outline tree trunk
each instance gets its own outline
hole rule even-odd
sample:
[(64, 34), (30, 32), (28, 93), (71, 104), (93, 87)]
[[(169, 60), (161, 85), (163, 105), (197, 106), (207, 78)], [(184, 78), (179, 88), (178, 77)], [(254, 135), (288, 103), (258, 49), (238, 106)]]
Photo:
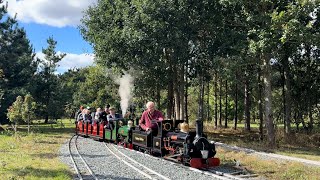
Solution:
[(236, 80), (235, 89), (235, 114), (234, 129), (236, 130), (237, 129), (238, 117), (238, 83)]
[(217, 128), (218, 124), (218, 96), (217, 91), (218, 93), (218, 89), (217, 80), (218, 82), (217, 71), (215, 74), (215, 80), (214, 84), (215, 88), (214, 87), (215, 91), (214, 95), (215, 97), (215, 128)]
[(222, 127), (222, 80), (220, 77), (220, 82), (219, 91), (220, 95), (219, 100), (219, 106), (220, 104), (219, 112), (220, 116), (219, 114), (219, 126)]
[(245, 94), (244, 92), (245, 96), (245, 104), (244, 102), (245, 106), (245, 129), (246, 131), (250, 131), (251, 130), (250, 127), (250, 104), (251, 106), (250, 97), (250, 92), (249, 88), (250, 90), (249, 79), (248, 75), (247, 73), (249, 72), (245, 72), (245, 82), (244, 86)]
[(199, 97), (199, 101), (198, 116), (199, 120), (203, 120), (203, 104), (204, 98), (203, 100), (204, 96), (204, 79), (202, 75), (201, 74), (200, 81), (200, 88)]
[(309, 101), (308, 111), (309, 119), (308, 129), (310, 132), (313, 128), (314, 120), (312, 114), (312, 104), (310, 99)]
[(184, 94), (185, 80), (184, 82), (185, 77), (184, 70), (184, 66), (182, 66), (182, 67), (179, 74), (180, 82), (180, 87), (179, 91), (180, 99), (180, 115), (179, 119), (182, 120), (186, 119), (185, 118), (185, 115), (184, 111), (185, 107)]
[[(168, 87), (167, 92), (168, 90), (168, 96), (167, 111), (167, 115), (166, 119), (172, 119), (173, 111), (173, 102), (174, 98), (173, 91), (173, 82), (172, 78), (169, 78)], [(164, 48), (164, 57), (167, 61), (168, 63), (169, 61), (169, 77), (172, 77), (173, 75), (173, 68), (172, 64), (170, 60), (170, 56), (167, 48)]]
[(259, 114), (259, 118), (260, 122), (259, 127), (260, 140), (263, 140), (263, 111), (262, 96), (262, 92), (263, 88), (261, 76), (261, 70), (259, 67), (258, 74), (258, 92), (259, 90), (258, 95), (258, 102)]
[(225, 91), (226, 89), (225, 96), (226, 94), (225, 99), (225, 126), (223, 127), (227, 128), (228, 124), (228, 88), (227, 79), (225, 82)]
[(173, 107), (172, 109), (173, 105), (173, 83), (171, 79), (168, 84), (168, 97), (167, 112), (167, 119), (172, 119), (172, 113), (173, 111), (172, 112)]
[(208, 122), (210, 119), (210, 106), (209, 102), (210, 98), (210, 81), (208, 81), (207, 86), (207, 104), (206, 102), (207, 106), (207, 113), (206, 118)]
[(174, 65), (173, 77), (174, 81), (173, 85), (174, 87), (174, 97), (175, 109), (174, 113), (175, 111), (175, 116), (174, 120), (179, 119), (180, 117), (180, 96), (179, 91), (180, 93), (179, 89), (180, 91), (179, 84), (179, 77), (178, 68)]
[(290, 81), (291, 77), (289, 63), (288, 58), (290, 57), (285, 56), (284, 60), (283, 58), (283, 63), (284, 81), (284, 114), (285, 128), (285, 132), (288, 136), (291, 132), (291, 85)]
[(30, 134), (30, 115), (28, 113), (28, 122), (27, 120), (28, 126), (28, 134)]
[(271, 78), (271, 73), (270, 58), (269, 56), (265, 56), (266, 57), (263, 57), (264, 76), (265, 94), (265, 114), (267, 134), (268, 142), (270, 147), (275, 147), (275, 134), (273, 118), (272, 103), (272, 97)]
[(161, 104), (161, 97), (159, 83), (157, 83), (157, 91), (156, 95), (157, 107), (160, 108)]
[(185, 102), (185, 118), (187, 123), (189, 122), (188, 119), (188, 63), (186, 63), (185, 74), (185, 98), (184, 96)]

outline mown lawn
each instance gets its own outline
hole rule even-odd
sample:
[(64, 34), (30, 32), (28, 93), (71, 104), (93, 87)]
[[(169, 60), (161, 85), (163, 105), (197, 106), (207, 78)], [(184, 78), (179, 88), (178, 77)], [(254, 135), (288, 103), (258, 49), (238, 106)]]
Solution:
[(60, 180), (73, 179), (68, 166), (59, 161), (59, 151), (60, 147), (66, 140), (70, 138), (70, 134), (74, 132), (74, 125), (68, 120), (63, 120), (64, 127), (61, 123), (55, 124), (34, 124), (31, 130), (32, 132), (28, 135), (26, 126), (20, 126), (17, 134), (16, 135), (11, 131), (4, 131), (0, 132), (0, 179), (53, 179)]

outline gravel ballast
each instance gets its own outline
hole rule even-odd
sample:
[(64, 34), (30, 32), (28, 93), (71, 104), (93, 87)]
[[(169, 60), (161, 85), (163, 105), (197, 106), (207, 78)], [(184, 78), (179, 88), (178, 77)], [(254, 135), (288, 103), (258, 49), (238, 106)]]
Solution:
[[(146, 177), (135, 171), (130, 167), (126, 165), (121, 161), (112, 155), (107, 149), (105, 145), (101, 142), (95, 141), (89, 138), (78, 137), (78, 146), (79, 152), (83, 157), (90, 167), (98, 179), (127, 179), (146, 179)], [(178, 180), (198, 179), (196, 180), (216, 179), (209, 175), (205, 174), (200, 171), (193, 169), (192, 171), (190, 168), (162, 159), (131, 150), (120, 147), (114, 145), (114, 147), (118, 149), (126, 155), (138, 162), (151, 169), (171, 179)], [(64, 145), (60, 149), (61, 157), (60, 155), (61, 161), (69, 165), (73, 172), (74, 172), (73, 165), (70, 158), (68, 150), (68, 141), (66, 141)], [(77, 175), (74, 173), (74, 179), (77, 179)]]

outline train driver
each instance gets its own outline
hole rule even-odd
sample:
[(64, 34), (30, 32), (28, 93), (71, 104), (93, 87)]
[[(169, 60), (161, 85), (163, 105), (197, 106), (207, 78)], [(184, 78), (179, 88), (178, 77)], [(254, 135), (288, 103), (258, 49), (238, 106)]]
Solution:
[(142, 129), (146, 131), (150, 131), (157, 130), (157, 126), (158, 127), (156, 123), (152, 123), (152, 120), (162, 121), (164, 119), (162, 113), (158, 110), (155, 109), (155, 105), (154, 102), (149, 101), (146, 105), (147, 110), (144, 111), (142, 115), (140, 120), (139, 121), (139, 125)]

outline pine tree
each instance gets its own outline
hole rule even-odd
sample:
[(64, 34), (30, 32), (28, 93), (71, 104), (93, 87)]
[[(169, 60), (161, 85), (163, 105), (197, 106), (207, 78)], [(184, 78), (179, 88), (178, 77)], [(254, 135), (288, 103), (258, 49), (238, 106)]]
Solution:
[(44, 112), (43, 111), (45, 118), (45, 123), (48, 123), (49, 116), (54, 116), (56, 109), (55, 103), (59, 102), (60, 101), (56, 98), (59, 98), (59, 87), (58, 78), (56, 74), (55, 73), (58, 66), (58, 62), (62, 60), (65, 56), (67, 54), (59, 54), (55, 51), (57, 43), (52, 37), (49, 37), (47, 41), (48, 45), (48, 47), (47, 48), (42, 50), (42, 53), (46, 55), (45, 56), (44, 59), (38, 59), (38, 60), (40, 64), (40, 70), (38, 76), (38, 81), (36, 91), (37, 97), (36, 95), (37, 101), (38, 101), (42, 103)]
[(13, 103), (15, 98), (20, 95), (25, 95), (28, 90), (31, 87), (29, 83), (32, 82), (34, 73), (36, 72), (37, 66), (37, 62), (33, 60), (34, 56), (33, 50), (28, 39), (27, 39), (25, 30), (19, 27), (15, 17), (13, 18), (7, 15), (7, 5), (3, 5), (0, 8), (0, 97), (2, 96), (0, 103), (0, 121), (6, 119), (5, 113), (9, 105)]

